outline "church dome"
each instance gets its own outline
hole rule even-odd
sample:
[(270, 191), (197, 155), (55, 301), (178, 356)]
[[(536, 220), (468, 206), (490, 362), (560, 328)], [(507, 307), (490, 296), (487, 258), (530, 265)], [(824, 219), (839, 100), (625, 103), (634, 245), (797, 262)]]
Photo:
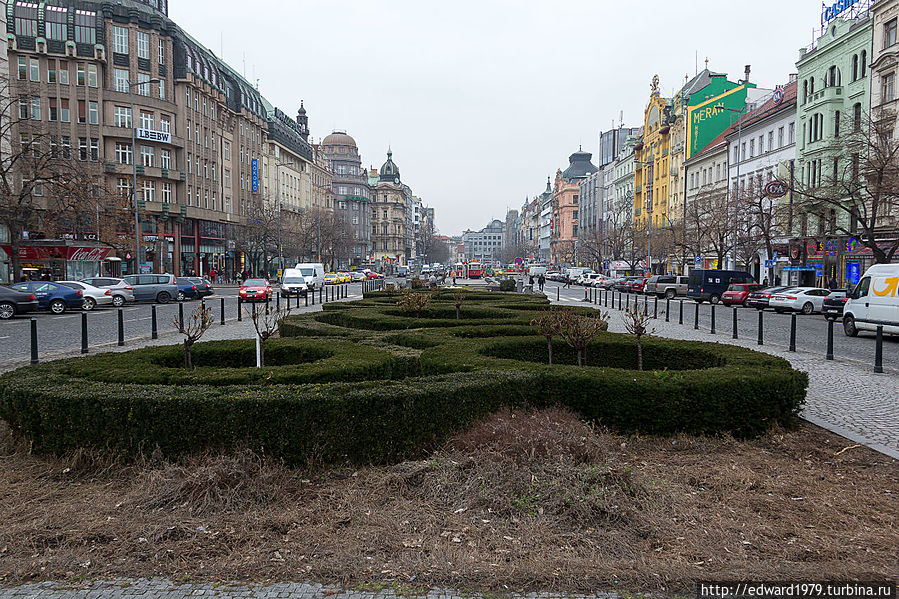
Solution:
[(327, 136), (322, 140), (321, 145), (326, 146), (349, 146), (356, 147), (356, 142), (351, 136), (347, 135), (345, 131), (334, 131), (333, 133)]
[(388, 148), (387, 156), (387, 160), (381, 167), (379, 172), (381, 181), (391, 181), (398, 184), (400, 177), (400, 171), (392, 159), (392, 151)]

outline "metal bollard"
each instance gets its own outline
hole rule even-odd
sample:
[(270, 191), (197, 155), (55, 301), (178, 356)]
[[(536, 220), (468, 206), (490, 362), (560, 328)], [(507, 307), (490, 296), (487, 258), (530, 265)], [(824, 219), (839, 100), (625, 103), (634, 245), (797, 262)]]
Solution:
[(735, 305), (732, 310), (733, 310), (733, 328), (732, 339), (738, 339), (738, 319), (737, 308)]
[(764, 312), (761, 308), (758, 311), (758, 336), (757, 345), (763, 345), (763, 316)]
[(874, 373), (883, 373), (883, 326), (877, 324), (875, 344), (875, 358)]
[(118, 308), (118, 346), (124, 346), (124, 317), (123, 308)]
[(324, 303), (323, 299), (323, 295), (325, 290), (324, 284), (323, 286), (319, 288), (319, 304)]
[(827, 319), (828, 325), (827, 337), (826, 352), (826, 360), (834, 360), (833, 344), (834, 326), (834, 319), (829, 318)]
[(280, 300), (281, 294), (279, 291), (276, 296), (276, 312), (280, 313)]
[(31, 364), (37, 364), (39, 360), (38, 359), (38, 348), (37, 325), (37, 320), (35, 317), (31, 317), (30, 322), (31, 344)]
[(157, 311), (155, 304), (151, 306), (151, 339), (158, 339), (158, 334)]
[(225, 324), (225, 298), (223, 297), (221, 298), (220, 299), (220, 324), (223, 325)]
[(179, 319), (180, 327), (183, 328), (184, 326), (184, 319), (183, 302), (179, 300), (178, 307), (179, 305)]
[[(315, 289), (314, 286), (311, 292), (311, 305), (315, 306)], [(308, 297), (310, 293), (307, 289), (307, 305), (309, 305), (308, 302)]]
[(796, 313), (791, 314), (790, 334), (789, 347), (789, 351), (794, 352), (796, 351)]
[(644, 296), (644, 307), (643, 312), (644, 316), (648, 316), (648, 296)]
[(666, 322), (670, 322), (670, 298), (666, 298), (665, 320)]
[[(304, 295), (304, 303), (305, 307), (308, 307), (309, 305), (309, 295), (308, 289), (307, 291)], [(314, 292), (313, 294), (313, 303), (314, 301)]]
[(84, 354), (88, 353), (88, 341), (87, 318), (87, 312), (82, 311), (81, 316), (81, 353)]
[(658, 297), (654, 297), (654, 313), (653, 318), (656, 319), (658, 318)]
[(678, 324), (683, 326), (684, 322), (684, 302), (681, 298), (681, 300), (679, 300), (680, 305), (679, 314), (679, 319)]
[(694, 331), (699, 329), (699, 304), (697, 301), (695, 304)]
[(630, 296), (629, 294), (626, 296), (625, 311), (629, 311), (630, 309)]
[(557, 287), (557, 301), (560, 301), (560, 287)]
[(237, 302), (237, 318), (238, 322), (242, 321), (242, 300), (239, 296)]
[(710, 333), (714, 335), (715, 333), (716, 335), (716, 326), (715, 328), (716, 322), (715, 318), (716, 312), (716, 308), (715, 304), (711, 304), (711, 326)]

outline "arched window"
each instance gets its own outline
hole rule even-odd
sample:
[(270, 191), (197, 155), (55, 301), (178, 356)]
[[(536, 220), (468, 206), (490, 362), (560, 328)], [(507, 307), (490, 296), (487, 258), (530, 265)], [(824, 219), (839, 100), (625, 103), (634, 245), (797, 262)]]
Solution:
[(856, 81), (858, 78), (859, 70), (858, 72), (859, 62), (859, 58), (857, 54), (853, 56), (852, 63), (852, 81)]
[(810, 86), (809, 93), (813, 95), (815, 91), (814, 76), (809, 79)]
[(861, 73), (860, 77), (865, 78), (867, 74), (867, 53), (864, 49), (861, 53)]
[(809, 88), (808, 80), (804, 80), (803, 83), (803, 104), (807, 103), (808, 100)]
[(857, 103), (854, 105), (853, 124), (854, 131), (861, 131), (862, 108), (861, 103)]

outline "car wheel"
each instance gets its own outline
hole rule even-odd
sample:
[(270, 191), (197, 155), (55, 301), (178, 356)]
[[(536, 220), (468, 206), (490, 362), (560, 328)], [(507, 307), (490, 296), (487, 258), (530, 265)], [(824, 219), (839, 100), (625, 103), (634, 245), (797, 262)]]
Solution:
[(850, 315), (843, 315), (843, 327), (845, 336), (854, 337), (858, 335), (859, 331), (856, 326), (854, 321), (854, 317)]
[(167, 292), (163, 291), (158, 294), (156, 298), (157, 302), (161, 304), (167, 304), (171, 299), (171, 295)]
[(120, 295), (114, 295), (113, 298), (113, 306), (119, 308), (117, 307), (122, 307), (125, 303), (126, 302), (126, 298), (124, 296)]
[(86, 311), (92, 311), (96, 306), (96, 302), (92, 297), (84, 298), (82, 309)]
[(15, 305), (9, 302), (0, 303), (0, 320), (6, 320), (10, 319), (14, 317), (16, 313)]
[(177, 295), (177, 300), (180, 301), (184, 301), (185, 299), (185, 295), (183, 291), (179, 291)]
[(716, 295), (712, 295), (710, 298), (710, 303), (713, 304), (718, 304), (720, 301), (720, 297)]
[(54, 314), (63, 314), (66, 310), (66, 305), (64, 301), (59, 299), (51, 301), (49, 305), (49, 310)]
[(666, 291), (664, 295), (667, 299), (675, 299), (676, 295), (676, 291), (674, 289), (670, 289)]
[(801, 312), (805, 315), (809, 315), (813, 313), (814, 309), (813, 304), (810, 302), (806, 302), (802, 307)]

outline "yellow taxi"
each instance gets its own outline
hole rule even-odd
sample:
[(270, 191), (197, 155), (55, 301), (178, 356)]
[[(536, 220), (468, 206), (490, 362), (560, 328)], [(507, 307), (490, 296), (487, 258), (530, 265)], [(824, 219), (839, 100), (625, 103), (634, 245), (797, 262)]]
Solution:
[(348, 283), (352, 282), (352, 278), (350, 274), (346, 272), (338, 272), (337, 275), (340, 281), (340, 283)]
[(338, 275), (335, 273), (326, 273), (324, 277), (324, 283), (327, 285), (337, 285), (340, 281)]
[(355, 282), (358, 282), (367, 280), (367, 277), (364, 272), (356, 271), (351, 273), (352, 280)]

